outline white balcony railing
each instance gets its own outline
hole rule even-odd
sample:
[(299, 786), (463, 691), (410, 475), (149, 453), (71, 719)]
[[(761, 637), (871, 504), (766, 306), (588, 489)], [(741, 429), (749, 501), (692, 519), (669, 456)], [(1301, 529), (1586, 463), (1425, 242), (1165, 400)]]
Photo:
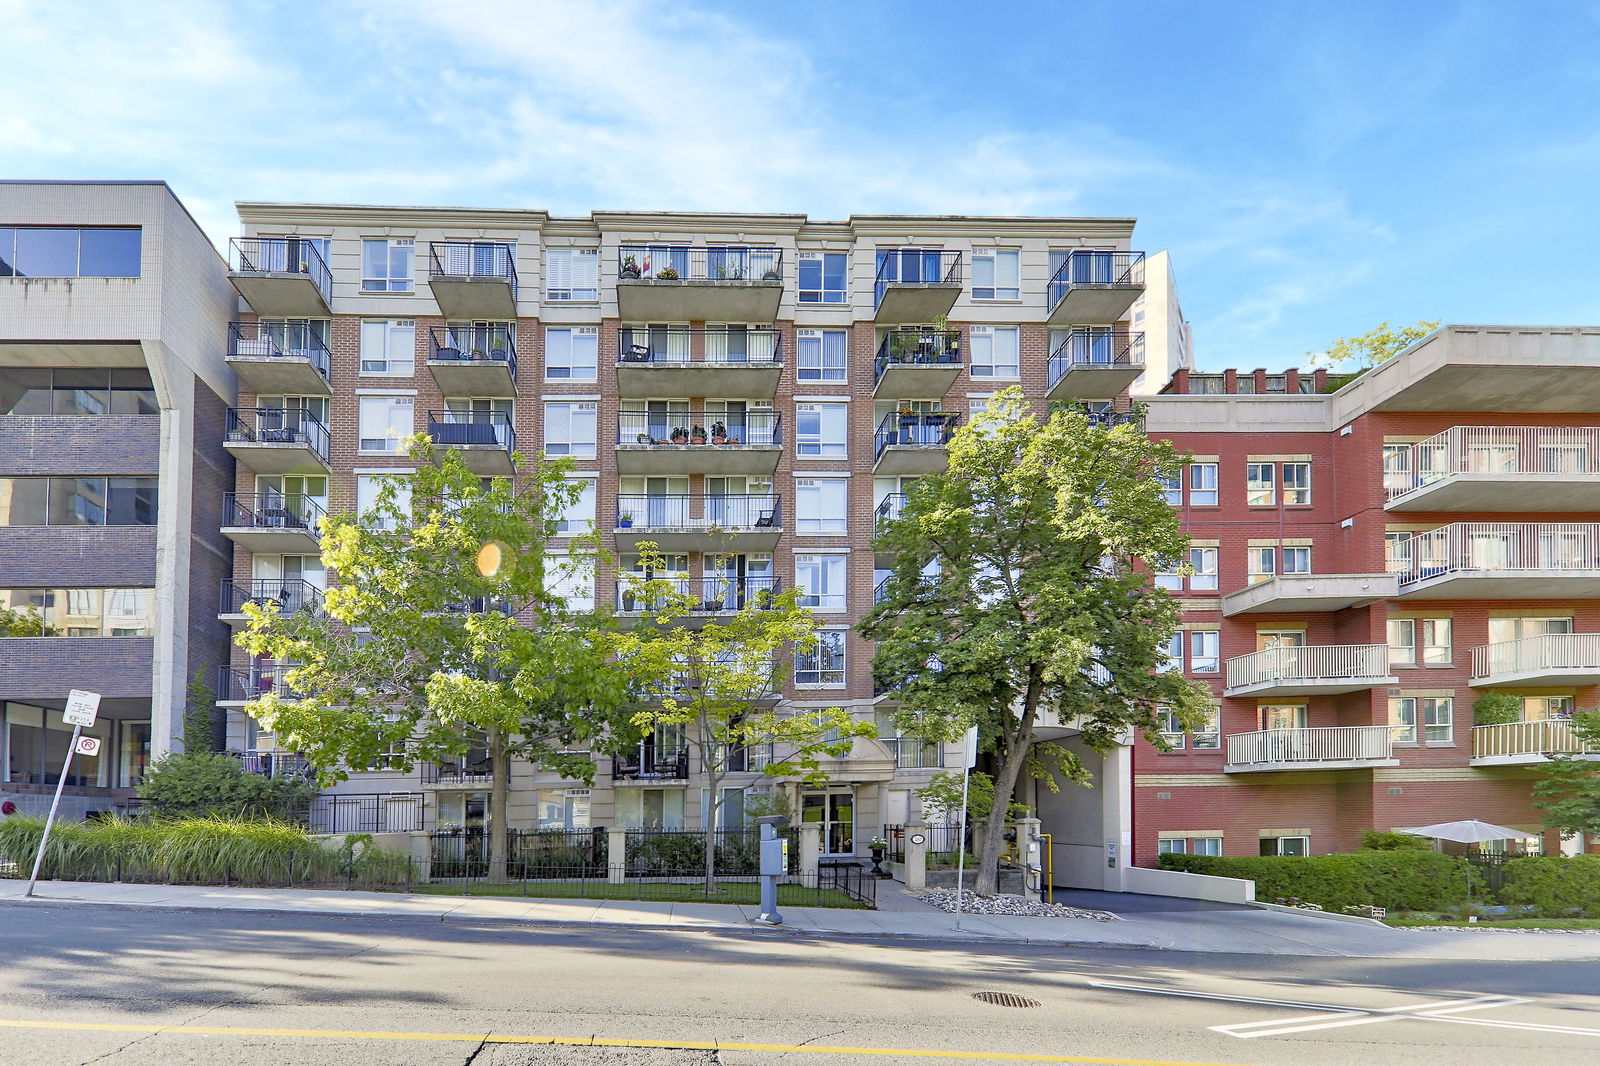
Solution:
[(1389, 676), (1386, 644), (1311, 646), (1281, 646), (1231, 658), (1226, 661), (1227, 687), (1231, 689), (1278, 682), (1305, 682), (1380, 679)]
[(1600, 671), (1600, 634), (1559, 633), (1537, 635), (1473, 648), (1472, 656), (1472, 675), (1475, 680), (1499, 675), (1558, 670), (1587, 670)]
[(1467, 571), (1573, 571), (1600, 570), (1600, 523), (1454, 523), (1415, 535), (1391, 557), (1391, 568), (1399, 573), (1401, 586), (1448, 573)]
[(1585, 474), (1600, 471), (1600, 427), (1501, 427), (1457, 426), (1418, 442), (1392, 459), (1383, 472), (1387, 497), (1391, 502), (1452, 475)]
[(1227, 738), (1227, 763), (1231, 765), (1269, 765), (1377, 762), (1392, 759), (1391, 729), (1383, 726), (1335, 727), (1269, 729), (1240, 734), (1230, 734)]
[(1563, 719), (1550, 719), (1490, 725), (1476, 726), (1472, 729), (1473, 759), (1558, 753), (1571, 754), (1600, 754), (1600, 748), (1582, 741), (1576, 733), (1571, 721)]

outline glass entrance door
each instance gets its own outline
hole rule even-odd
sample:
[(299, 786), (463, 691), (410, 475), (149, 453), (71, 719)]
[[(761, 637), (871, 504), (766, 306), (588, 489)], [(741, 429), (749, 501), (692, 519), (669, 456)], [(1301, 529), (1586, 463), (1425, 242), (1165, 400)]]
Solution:
[(825, 855), (853, 855), (855, 851), (854, 840), (854, 803), (853, 788), (846, 787), (841, 789), (811, 790), (802, 795), (802, 821), (822, 826), (822, 848)]

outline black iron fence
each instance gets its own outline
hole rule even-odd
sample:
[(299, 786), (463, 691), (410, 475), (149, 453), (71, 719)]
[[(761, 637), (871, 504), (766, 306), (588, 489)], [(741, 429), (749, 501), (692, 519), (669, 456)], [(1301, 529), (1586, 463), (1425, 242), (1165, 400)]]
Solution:
[(307, 322), (250, 321), (229, 323), (228, 358), (307, 359), (325, 380), (329, 377), (331, 361), (330, 353), (318, 332)]
[(297, 693), (291, 688), (286, 679), (287, 673), (299, 667), (286, 664), (253, 664), (244, 667), (224, 666), (219, 668), (216, 698), (218, 702), (244, 702), (270, 694), (289, 700), (297, 698)]
[(615, 755), (612, 762), (612, 777), (617, 780), (687, 780), (689, 773), (689, 759), (687, 750), (660, 751), (647, 747), (642, 750)]
[(782, 282), (783, 250), (773, 247), (729, 246), (694, 247), (661, 245), (623, 245), (619, 252), (619, 279), (705, 283), (710, 282)]
[(883, 419), (875, 434), (875, 461), (887, 447), (898, 446), (942, 447), (947, 445), (959, 423), (960, 417), (958, 413), (937, 411), (933, 412), (905, 413), (892, 412)]
[(428, 411), (428, 435), (435, 444), (447, 446), (494, 446), (513, 452), (516, 446), (515, 433), (510, 414), (503, 412), (446, 409), (442, 411), (432, 410)]
[(896, 330), (887, 333), (879, 347), (875, 362), (874, 382), (880, 381), (890, 366), (927, 366), (946, 365), (955, 366), (961, 363), (959, 331), (950, 330)]
[(229, 491), (224, 493), (222, 526), (232, 528), (288, 530), (304, 530), (313, 536), (317, 535), (320, 520), (325, 516), (325, 511), (315, 498), (302, 493), (261, 492), (246, 493)]
[[(507, 877), (516, 880), (563, 880), (606, 879), (608, 870), (608, 840), (605, 828), (507, 830)], [(430, 834), (430, 877), (434, 880), (462, 880), (487, 878), (490, 873), (490, 836), (486, 827), (474, 827), (466, 829), (436, 830)]]
[(310, 777), (312, 773), (309, 763), (303, 755), (291, 752), (246, 750), (242, 752), (230, 752), (224, 753), (239, 759), (243, 772), (268, 777)]
[[(740, 611), (748, 606), (767, 608), (772, 605), (774, 595), (781, 589), (780, 578), (728, 575), (699, 578), (666, 579), (673, 585), (671, 591), (679, 596), (693, 598), (688, 608), (691, 614), (708, 614)], [(616, 589), (616, 606), (618, 611), (626, 613), (647, 612), (660, 609), (665, 604), (623, 583)]]
[[(959, 825), (928, 825), (916, 829), (926, 836), (927, 855), (929, 866), (955, 865), (964, 844), (966, 850), (971, 853), (972, 827), (967, 825), (965, 838), (962, 834), (963, 827)], [(911, 831), (905, 824), (884, 824), (881, 834), (887, 845), (887, 860), (897, 862), (905, 862), (906, 839)]]
[(517, 275), (514, 264), (514, 246), (508, 243), (451, 241), (447, 242), (429, 242), (429, 266), (430, 278), (500, 279), (507, 282), (514, 298), (517, 291)]
[(505, 364), (514, 378), (516, 374), (516, 352), (513, 326), (506, 324), (486, 324), (469, 326), (434, 326), (430, 331), (430, 361), (482, 364)]
[(322, 591), (303, 579), (290, 578), (259, 579), (244, 581), (229, 578), (221, 581), (219, 613), (226, 615), (242, 614), (245, 603), (251, 603), (264, 607), (274, 607), (281, 615), (304, 611), (313, 614), (320, 613), (322, 606)]
[(962, 257), (959, 251), (902, 248), (879, 251), (875, 282), (875, 307), (881, 303), (890, 285), (958, 285), (962, 283)]
[(294, 237), (242, 237), (230, 239), (230, 269), (238, 273), (284, 273), (305, 275), (314, 285), (325, 301), (331, 300), (331, 273), (315, 244), (308, 240)]
[(646, 327), (624, 327), (619, 330), (618, 360), (623, 364), (661, 364), (676, 365), (700, 362), (713, 363), (781, 363), (781, 332), (775, 329), (735, 326), (694, 329), (686, 327), (650, 326)]
[(233, 443), (274, 444), (299, 444), (310, 448), (325, 463), (329, 460), (329, 435), (327, 427), (308, 411), (300, 408), (229, 408), (226, 413), (226, 441)]
[(706, 529), (714, 527), (726, 532), (781, 528), (780, 507), (782, 498), (775, 494), (716, 495), (712, 494), (676, 495), (618, 495), (618, 528), (675, 528)]
[(423, 762), (418, 766), (421, 784), (447, 786), (486, 785), (492, 781), (492, 763), (487, 755), (451, 760)]
[(1137, 286), (1143, 284), (1145, 253), (1141, 251), (1121, 251), (1098, 249), (1075, 249), (1068, 253), (1054, 273), (1047, 287), (1048, 306), (1052, 311), (1074, 287)]
[(781, 446), (781, 414), (765, 410), (703, 415), (709, 425), (691, 421), (689, 414), (637, 408), (619, 410), (617, 443), (678, 446)]

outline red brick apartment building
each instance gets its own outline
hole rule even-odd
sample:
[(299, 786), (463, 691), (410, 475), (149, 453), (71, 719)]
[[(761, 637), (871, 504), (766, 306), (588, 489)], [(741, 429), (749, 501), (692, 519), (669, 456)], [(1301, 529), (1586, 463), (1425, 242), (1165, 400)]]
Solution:
[[(1172, 647), (1175, 664), (1213, 687), (1219, 712), (1207, 731), (1169, 734), (1175, 750), (1166, 753), (1140, 741), (1133, 756), (1134, 861), (1149, 866), (1165, 850), (1234, 855), (1326, 853), (1358, 847), (1363, 832), (1474, 817), (1528, 830), (1524, 847), (1555, 852), (1564, 846), (1530, 805), (1530, 785), (1545, 754), (1579, 750), (1566, 715), (1600, 701), (1600, 432), (1600, 329), (1450, 326), (1332, 392), (1324, 374), (1200, 374), (1181, 369), (1150, 405), (1146, 428), (1194, 454), (1183, 483), (1169, 488), (1192, 538), (1191, 573), (1157, 577), (1185, 601), (1184, 631)], [(1474, 724), (1473, 701), (1486, 692), (1508, 692), (1521, 700), (1518, 722)]]

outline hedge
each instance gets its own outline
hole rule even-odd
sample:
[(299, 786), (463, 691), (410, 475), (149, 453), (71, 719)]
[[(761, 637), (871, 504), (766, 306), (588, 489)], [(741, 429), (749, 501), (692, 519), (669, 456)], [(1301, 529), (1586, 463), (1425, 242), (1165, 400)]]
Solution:
[(1256, 898), (1264, 902), (1292, 898), (1336, 911), (1350, 906), (1371, 905), (1400, 910), (1434, 911), (1466, 902), (1469, 876), (1476, 899), (1483, 900), (1483, 878), (1463, 860), (1432, 851), (1389, 850), (1367, 851), (1312, 857), (1276, 856), (1254, 857), (1221, 857), (1168, 853), (1160, 855), (1160, 868), (1256, 881)]
[(1568, 857), (1551, 856), (1514, 859), (1503, 864), (1504, 882), (1500, 893), (1501, 901), (1510, 906), (1530, 906), (1539, 917), (1561, 918), (1573, 916), (1600, 917), (1600, 854), (1581, 854)]

